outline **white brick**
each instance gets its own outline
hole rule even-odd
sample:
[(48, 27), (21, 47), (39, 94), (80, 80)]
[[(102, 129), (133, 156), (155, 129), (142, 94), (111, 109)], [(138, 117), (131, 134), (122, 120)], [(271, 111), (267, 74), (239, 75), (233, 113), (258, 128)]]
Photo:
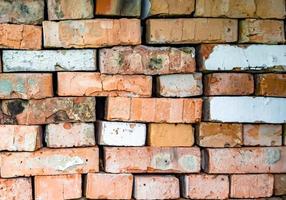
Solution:
[(159, 76), (157, 79), (157, 91), (160, 96), (169, 97), (184, 97), (201, 95), (202, 93), (202, 76), (199, 72), (194, 74), (183, 74), (165, 75)]
[(3, 50), (3, 72), (22, 71), (92, 71), (96, 70), (96, 50), (52, 50), (30, 51)]
[[(200, 62), (200, 66), (202, 70), (231, 70), (235, 69), (246, 70), (266, 70), (273, 69), (281, 71), (286, 71), (286, 45), (253, 45), (245, 46), (223, 45), (214, 45), (212, 50), (209, 52), (204, 52), (202, 47), (199, 54), (201, 63)], [(205, 45), (210, 47), (213, 45)]]
[(102, 121), (98, 121), (97, 124), (97, 134), (98, 142), (100, 145), (121, 146), (143, 146), (145, 145), (146, 137), (146, 125), (144, 124), (136, 123), (114, 122)]

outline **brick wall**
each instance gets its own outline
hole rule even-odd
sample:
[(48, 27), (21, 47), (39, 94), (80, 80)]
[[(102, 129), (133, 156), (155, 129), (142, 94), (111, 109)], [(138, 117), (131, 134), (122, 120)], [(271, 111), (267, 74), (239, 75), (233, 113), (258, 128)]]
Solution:
[(89, 0), (0, 0), (0, 46), (1, 50), (0, 103), (0, 200), (130, 199), (257, 199), (286, 200), (286, 53), (284, 24), (285, 18), (285, 0)]

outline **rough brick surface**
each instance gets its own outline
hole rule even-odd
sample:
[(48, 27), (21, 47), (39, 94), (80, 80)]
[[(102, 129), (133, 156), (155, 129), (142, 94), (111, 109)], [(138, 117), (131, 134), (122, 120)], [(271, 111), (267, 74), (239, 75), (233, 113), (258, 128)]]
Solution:
[(277, 195), (286, 195), (286, 174), (278, 174), (274, 175), (274, 194)]
[(256, 91), (256, 95), (269, 96), (286, 97), (286, 74), (278, 74), (271, 73), (267, 74), (261, 74), (257, 75), (256, 80), (256, 87), (257, 87)]
[(32, 194), (32, 182), (31, 178), (22, 178), (6, 179), (0, 178), (0, 198), (4, 200), (10, 200), (14, 199), (21, 200), (31, 200), (33, 199)]

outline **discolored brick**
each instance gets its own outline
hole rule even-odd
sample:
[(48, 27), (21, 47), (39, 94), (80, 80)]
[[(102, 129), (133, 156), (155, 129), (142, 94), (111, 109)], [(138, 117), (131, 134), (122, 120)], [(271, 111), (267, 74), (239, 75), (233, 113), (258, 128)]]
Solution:
[(279, 74), (270, 73), (266, 74), (258, 74), (256, 77), (256, 95), (269, 96), (286, 97), (286, 74)]
[(274, 194), (277, 195), (286, 195), (286, 174), (275, 174), (274, 177)]

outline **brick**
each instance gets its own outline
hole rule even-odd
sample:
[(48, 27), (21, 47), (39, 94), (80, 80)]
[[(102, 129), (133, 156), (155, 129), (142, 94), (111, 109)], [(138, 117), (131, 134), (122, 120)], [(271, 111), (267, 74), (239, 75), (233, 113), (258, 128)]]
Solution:
[(141, 97), (150, 97), (152, 93), (152, 76), (134, 75), (105, 75), (100, 73), (88, 72), (59, 72), (57, 77), (58, 81), (58, 95), (61, 96), (116, 96)]
[(179, 99), (157, 98), (137, 98), (115, 97), (108, 97), (106, 104), (106, 114), (105, 119), (108, 120), (133, 121), (142, 122), (157, 122), (180, 123), (194, 123), (200, 121), (201, 117), (202, 107), (202, 99), (197, 98), (189, 99), (183, 98)]
[(81, 174), (74, 174), (70, 175), (66, 175), (48, 176), (35, 176), (34, 181), (35, 195), (35, 199), (38, 200), (47, 200), (54, 199), (52, 200), (72, 199), (79, 198), (82, 196), (81, 183), (82, 182), (81, 178)]
[(10, 200), (14, 199), (21, 200), (31, 200), (33, 199), (32, 194), (32, 183), (31, 178), (21, 178), (7, 179), (1, 178), (0, 181), (0, 196), (1, 200)]
[(196, 147), (187, 148), (183, 148), (177, 147), (178, 148), (158, 147), (104, 147), (104, 151), (105, 171), (112, 173), (177, 173), (183, 173), (200, 172), (200, 149)]
[(252, 74), (244, 73), (212, 73), (204, 76), (204, 94), (207, 95), (250, 95), (254, 93), (254, 79)]
[(140, 45), (141, 46), (129, 47), (118, 47), (99, 49), (99, 65), (101, 73), (112, 74), (144, 74), (148, 75), (165, 74), (182, 73), (186, 73), (195, 72), (196, 68), (195, 53), (195, 49), (192, 47), (177, 48), (165, 47), (151, 47)]
[(117, 174), (97, 173), (91, 173), (87, 174), (85, 196), (90, 199), (131, 199), (133, 183), (133, 176), (130, 174)]
[(41, 23), (44, 19), (44, 0), (18, 0), (16, 1), (1, 1), (0, 4), (0, 12), (1, 14), (0, 19), (0, 23), (6, 23), (27, 24), (41, 24)]
[(238, 26), (237, 24), (237, 20), (227, 19), (218, 19), (192, 18), (183, 18), (179, 19), (151, 19), (147, 20), (147, 30), (146, 39), (148, 44), (186, 44), (209, 43), (214, 43), (233, 42), (237, 41), (237, 30)]
[(202, 122), (198, 125), (197, 132), (197, 144), (202, 147), (234, 147), (241, 146), (243, 142), (242, 133), (242, 125), (240, 124), (213, 123), (209, 122)]
[(286, 172), (286, 164), (285, 166), (286, 158), (286, 147), (245, 147), (241, 148), (234, 148), (208, 149), (204, 152), (205, 162), (203, 165), (204, 170), (210, 173), (226, 174), (249, 173), (281, 173)]
[(53, 85), (52, 74), (35, 74), (29, 73), (31, 74), (25, 73), (27, 74), (20, 73), (22, 74), (10, 73), (1, 73), (0, 76), (0, 98), (3, 99), (15, 99), (19, 98), (24, 99), (38, 99), (50, 97), (53, 97)]
[(200, 174), (198, 175), (185, 175), (182, 180), (183, 180), (183, 195), (185, 198), (196, 199), (227, 199), (229, 194), (229, 181), (228, 176), (222, 175), (212, 175)]
[(269, 96), (286, 97), (286, 74), (278, 74), (271, 73), (267, 74), (258, 74), (256, 77), (256, 95)]
[(97, 0), (96, 3), (95, 15), (112, 16), (131, 17), (140, 17), (141, 11), (141, 0)]
[(280, 125), (259, 124), (256, 125), (252, 124), (248, 124), (243, 126), (243, 137), (244, 145), (251, 146), (281, 146), (282, 144), (282, 126)]
[(47, 2), (48, 18), (49, 20), (53, 20), (74, 19), (82, 19), (93, 18), (93, 12), (94, 8), (93, 1), (89, 0), (49, 0)]
[(44, 124), (64, 122), (90, 122), (95, 121), (95, 98), (89, 97), (53, 97), (55, 98), (50, 98), (38, 100), (31, 100), (27, 101), (21, 100), (2, 100), (2, 110), (6, 115), (11, 116), (15, 118), (18, 124)]
[(83, 50), (49, 50), (31, 51), (3, 50), (3, 68), (4, 72), (23, 71), (96, 71), (96, 50), (85, 49)]
[(150, 146), (193, 146), (194, 142), (194, 129), (192, 125), (182, 124), (164, 124), (150, 123), (152, 124), (148, 124), (148, 137), (147, 144)]
[(197, 96), (202, 94), (203, 87), (202, 82), (202, 74), (198, 73), (193, 73), (195, 74), (182, 74), (162, 75), (157, 77), (157, 92), (159, 96), (168, 97), (180, 97)]
[(64, 147), (75, 147), (90, 146), (94, 146), (95, 144), (95, 129), (94, 124), (90, 123), (61, 123), (57, 124), (50, 124), (46, 126), (45, 133), (45, 141), (47, 145), (47, 147), (57, 148)]
[(268, 197), (272, 196), (273, 192), (273, 189), (274, 179), (273, 175), (269, 174), (249, 175), (231, 175), (230, 180), (231, 178), (230, 195), (231, 197), (240, 198), (251, 198)]
[(275, 20), (265, 20), (251, 19), (248, 19), (240, 21), (239, 26), (240, 33), (239, 34), (239, 43), (267, 43), (272, 44), (283, 43), (285, 40), (284, 26), (284, 22), (283, 21)]
[[(210, 44), (204, 44), (200, 46), (198, 57), (199, 62), (198, 63), (200, 70), (205, 71), (238, 70), (265, 71), (286, 71), (286, 59), (285, 52), (286, 54), (285, 45), (238, 45), (240, 46), (235, 45), (221, 44), (216, 45)], [(224, 56), (227, 54), (229, 56)]]
[(42, 29), (40, 26), (26, 25), (20, 24), (22, 25), (8, 24), (0, 24), (0, 48), (22, 49), (41, 49), (42, 43)]
[(136, 123), (115, 122), (103, 121), (97, 121), (97, 132), (96, 130), (97, 136), (97, 140), (100, 145), (115, 146), (144, 146), (146, 141), (146, 124)]
[(274, 194), (277, 195), (286, 195), (286, 174), (275, 174), (274, 177)]
[(0, 149), (1, 151), (5, 150), (10, 151), (34, 151), (42, 147), (42, 131), (40, 126), (32, 126), (12, 125), (0, 125)]
[(92, 20), (81, 20), (53, 22), (49, 21), (43, 21), (44, 41), (44, 46), (48, 48), (50, 47), (75, 48), (94, 48), (106, 46), (121, 45), (136, 45), (141, 43), (141, 35), (140, 20), (136, 19), (96, 19)]
[(206, 0), (196, 0), (196, 9), (195, 16), (202, 17), (217, 17), (240, 18), (271, 18), (284, 19), (285, 15), (285, 4), (284, 0), (277, 0), (279, 1), (271, 0), (242, 0), (238, 1), (226, 0), (228, 1), (222, 0), (214, 0), (210, 1)]
[(205, 109), (204, 120), (209, 121), (231, 122), (260, 123), (286, 123), (286, 117), (284, 113), (286, 112), (286, 106), (285, 108), (286, 99), (280, 98), (275, 98), (267, 97), (269, 98), (259, 97), (211, 97), (206, 99), (204, 103)]
[(70, 174), (88, 173), (93, 172), (98, 172), (99, 168), (99, 151), (97, 147), (90, 147), (88, 148), (77, 148), (57, 149), (53, 149), (43, 148), (37, 151), (33, 152), (19, 152), (11, 153), (9, 152), (1, 154), (1, 177), (8, 178), (8, 177), (27, 176), (47, 175)]
[(180, 197), (179, 180), (174, 176), (168, 175), (164, 176), (152, 175), (148, 176), (144, 175), (136, 176), (135, 175), (134, 188), (134, 195), (135, 199), (177, 199)]

